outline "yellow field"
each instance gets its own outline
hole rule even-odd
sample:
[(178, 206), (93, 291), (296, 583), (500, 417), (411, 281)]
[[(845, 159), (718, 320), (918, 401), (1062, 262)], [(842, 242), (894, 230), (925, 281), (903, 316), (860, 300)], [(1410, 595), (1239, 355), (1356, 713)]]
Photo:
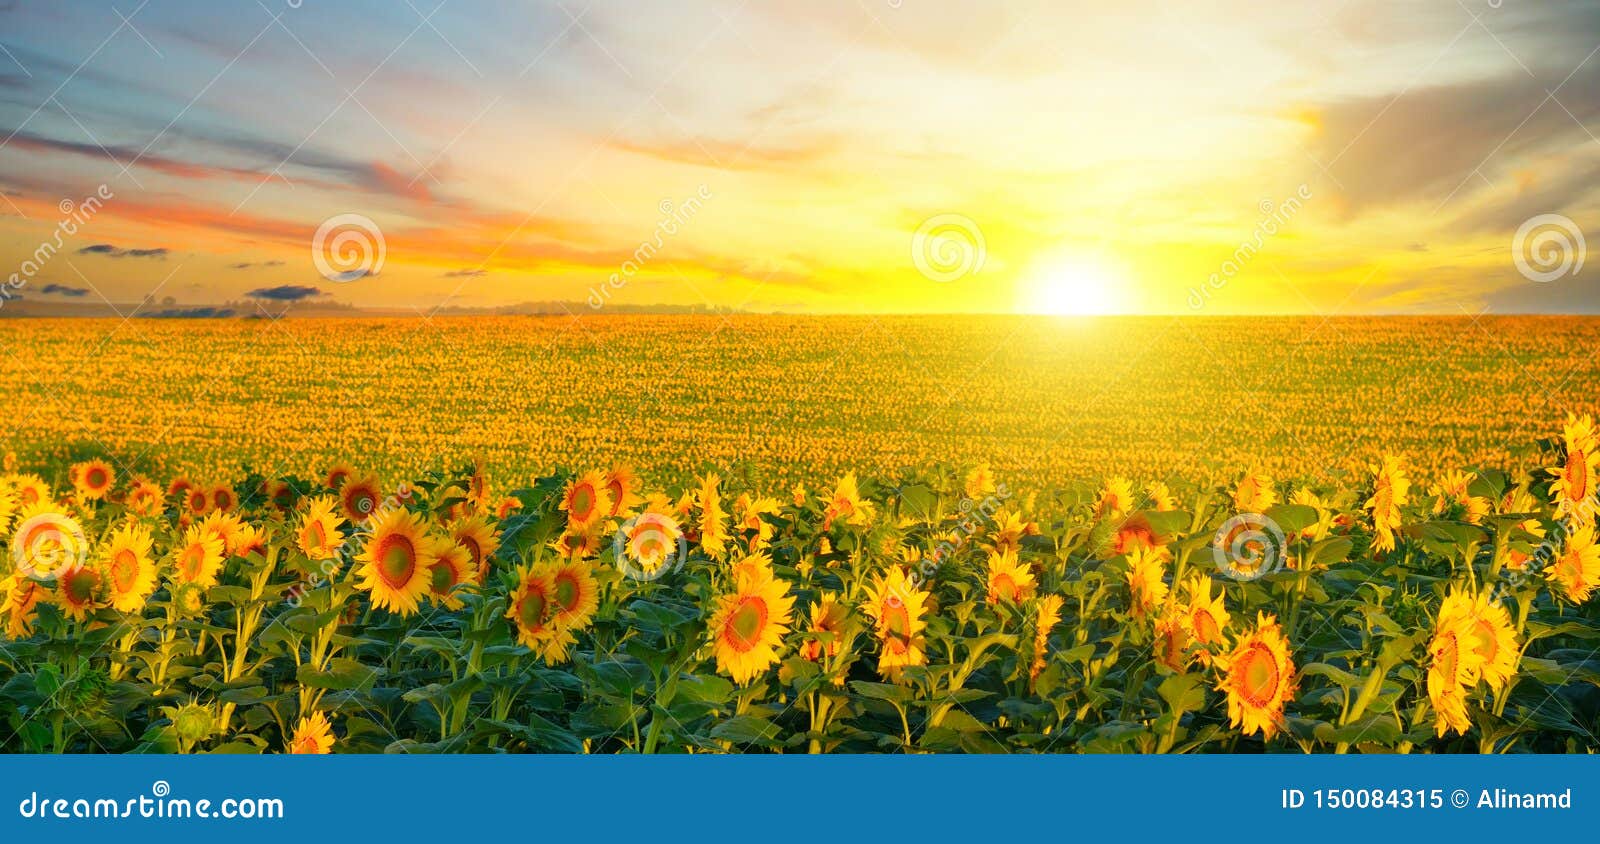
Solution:
[(1024, 486), (1112, 475), (1222, 477), (1253, 465), (1279, 476), (1324, 477), (1329, 469), (1368, 463), (1381, 449), (1403, 454), (1425, 474), (1445, 466), (1503, 464), (1510, 449), (1544, 435), (1548, 420), (1595, 409), (1600, 320), (1579, 318), (1107, 319), (1092, 322), (1014, 317), (946, 317), (594, 316), (576, 318), (224, 321), (0, 321), (0, 365), (10, 416), (4, 443), (25, 465), (61, 469), (70, 460), (103, 454), (140, 473), (233, 478), (245, 464), (270, 473), (319, 473), (338, 460), (395, 477), (479, 457), (505, 477), (626, 462), (662, 482), (701, 468), (748, 466), (762, 483), (830, 480), (846, 469), (878, 474), (935, 463), (970, 465), (983, 461)]

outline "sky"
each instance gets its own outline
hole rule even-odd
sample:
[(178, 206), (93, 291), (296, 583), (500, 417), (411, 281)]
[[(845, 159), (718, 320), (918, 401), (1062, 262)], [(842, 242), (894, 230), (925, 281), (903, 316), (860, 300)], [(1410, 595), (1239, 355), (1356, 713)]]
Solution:
[(165, 0), (55, 3), (15, 1), (0, 7), (0, 271), (23, 298), (118, 303), (310, 302), (424, 312), (561, 300), (597, 309), (664, 305), (823, 313), (947, 312), (1237, 314), (1600, 312), (1600, 266), (1580, 266), (1600, 222), (1600, 13), (1594, 3), (1511, 0), (1291, 3), (1071, 3), (1046, 0), (865, 0), (504, 3), (472, 0)]

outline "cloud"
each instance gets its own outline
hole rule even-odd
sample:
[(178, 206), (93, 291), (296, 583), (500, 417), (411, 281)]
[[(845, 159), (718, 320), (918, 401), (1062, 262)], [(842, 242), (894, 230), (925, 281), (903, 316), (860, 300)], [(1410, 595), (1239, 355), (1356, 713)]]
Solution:
[(272, 287), (258, 288), (250, 291), (246, 294), (249, 298), (285, 302), (292, 302), (327, 295), (316, 287), (301, 285), (280, 285)]
[(277, 260), (262, 262), (244, 262), (227, 265), (229, 269), (238, 270), (244, 270), (254, 268), (266, 268), (283, 266), (285, 262)]
[(90, 292), (88, 288), (71, 287), (55, 283), (51, 283), (44, 285), (41, 289), (42, 293), (48, 295), (52, 294), (70, 297), (81, 297), (85, 296)]
[(144, 248), (126, 249), (109, 244), (101, 243), (84, 247), (77, 250), (77, 254), (84, 255), (101, 255), (113, 258), (149, 258), (164, 259), (168, 254), (169, 250), (165, 248)]

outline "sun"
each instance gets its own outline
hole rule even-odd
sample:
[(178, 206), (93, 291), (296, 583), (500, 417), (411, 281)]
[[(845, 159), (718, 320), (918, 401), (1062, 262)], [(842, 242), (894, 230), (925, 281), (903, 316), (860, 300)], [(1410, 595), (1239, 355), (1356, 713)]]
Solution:
[(1070, 257), (1045, 263), (1032, 281), (1024, 287), (1018, 309), (1023, 312), (1044, 315), (1090, 316), (1122, 313), (1125, 307), (1121, 297), (1122, 280), (1116, 272), (1100, 261), (1079, 257)]

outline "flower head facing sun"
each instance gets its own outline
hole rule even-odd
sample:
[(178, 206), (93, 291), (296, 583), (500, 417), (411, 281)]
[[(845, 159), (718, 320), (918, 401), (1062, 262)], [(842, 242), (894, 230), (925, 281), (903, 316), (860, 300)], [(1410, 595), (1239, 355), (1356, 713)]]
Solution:
[(569, 630), (555, 623), (555, 587), (553, 572), (549, 566), (538, 565), (519, 568), (517, 585), (507, 599), (508, 608), (505, 617), (513, 623), (518, 642), (532, 651), (548, 664), (560, 664), (567, 659), (567, 646), (575, 642)]
[(880, 645), (878, 665), (880, 674), (888, 678), (898, 678), (903, 667), (924, 665), (926, 661), (924, 634), (929, 593), (921, 590), (908, 577), (904, 568), (895, 565), (884, 574), (874, 576), (862, 609), (874, 623), (873, 631)]
[(1566, 601), (1576, 605), (1585, 603), (1600, 583), (1600, 547), (1595, 544), (1595, 524), (1586, 524), (1575, 527), (1568, 536), (1565, 547), (1556, 557), (1545, 574), (1553, 592)]
[(1380, 465), (1371, 467), (1374, 474), (1374, 493), (1362, 506), (1371, 513), (1375, 538), (1373, 544), (1374, 550), (1381, 552), (1395, 550), (1395, 532), (1401, 524), (1401, 508), (1408, 502), (1411, 483), (1400, 458), (1393, 456), (1385, 456)]
[(286, 752), (290, 754), (331, 754), (335, 741), (330, 722), (322, 711), (314, 711), (310, 716), (302, 718), (297, 722), (295, 729), (287, 744)]
[(718, 671), (729, 676), (739, 685), (745, 685), (762, 674), (778, 661), (782, 639), (789, 632), (790, 612), (794, 601), (785, 582), (762, 573), (739, 576), (733, 593), (719, 596), (709, 624)]
[(405, 617), (418, 612), (421, 598), (428, 593), (432, 579), (431, 569), (436, 560), (422, 520), (418, 515), (400, 508), (392, 508), (382, 512), (370, 521), (370, 532), (357, 559), (358, 567), (355, 572), (359, 579), (358, 588), (369, 592), (374, 606)]
[(177, 584), (192, 583), (202, 590), (215, 586), (224, 561), (225, 545), (222, 539), (202, 525), (193, 525), (186, 529), (179, 544), (173, 549), (173, 579)]
[(1016, 554), (1011, 552), (997, 552), (990, 555), (987, 566), (987, 602), (991, 605), (1006, 604), (1017, 605), (1031, 598), (1036, 588), (1036, 580), (1032, 571), (1027, 565), (1020, 563)]
[(149, 528), (130, 522), (120, 527), (111, 534), (106, 546), (103, 566), (107, 574), (110, 604), (116, 610), (127, 613), (138, 613), (155, 590), (158, 580), (157, 564), (152, 556), (153, 541)]
[(603, 517), (610, 514), (612, 504), (605, 474), (594, 470), (571, 479), (565, 485), (558, 508), (567, 514), (567, 528), (570, 533), (585, 533)]
[(381, 509), (381, 493), (377, 477), (370, 474), (361, 478), (351, 478), (344, 481), (338, 492), (342, 515), (350, 523), (356, 525), (364, 524)]
[(81, 564), (87, 556), (89, 545), (81, 523), (57, 509), (47, 501), (25, 507), (21, 512), (11, 538), (11, 562), (14, 569), (26, 576), (41, 579), (53, 578), (59, 570)]
[(1218, 688), (1227, 694), (1230, 726), (1237, 727), (1247, 736), (1259, 731), (1264, 740), (1270, 740), (1283, 726), (1284, 708), (1295, 692), (1295, 670), (1287, 641), (1274, 616), (1259, 612), (1255, 629), (1240, 639), (1233, 650), (1217, 659), (1222, 675)]
[(1127, 556), (1128, 568), (1125, 576), (1129, 589), (1131, 613), (1139, 619), (1149, 615), (1166, 600), (1169, 589), (1164, 579), (1165, 575), (1164, 557), (1159, 551), (1147, 548), (1137, 548)]
[(335, 510), (337, 503), (331, 497), (321, 496), (310, 500), (295, 535), (297, 548), (311, 560), (320, 561), (334, 559), (345, 540), (340, 530), (345, 521)]
[(85, 500), (102, 500), (115, 484), (115, 472), (109, 463), (99, 458), (72, 465), (69, 471), (69, 477), (73, 484), (77, 493)]

